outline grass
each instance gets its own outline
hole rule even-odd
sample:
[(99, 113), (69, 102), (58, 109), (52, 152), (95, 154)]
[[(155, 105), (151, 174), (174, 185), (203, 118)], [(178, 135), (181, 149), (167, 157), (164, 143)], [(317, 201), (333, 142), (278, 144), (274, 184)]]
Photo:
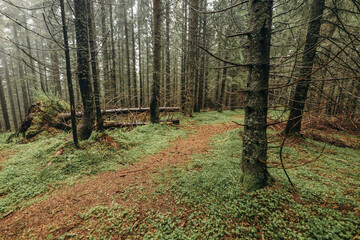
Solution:
[[(114, 141), (118, 147), (109, 145), (102, 141), (102, 135), (94, 132), (89, 140), (82, 142), (83, 150), (78, 150), (74, 148), (71, 140), (67, 140), (67, 134), (63, 133), (52, 137), (39, 136), (36, 140), (25, 144), (19, 144), (15, 143), (5, 144), (6, 140), (9, 134), (0, 134), (0, 152), (5, 152), (10, 151), (14, 153), (4, 162), (0, 164), (0, 202), (0, 212), (2, 214), (15, 209), (23, 204), (28, 200), (34, 197), (75, 181), (85, 175), (90, 175), (105, 171), (110, 171), (119, 169), (128, 164), (138, 161), (144, 157), (155, 153), (169, 145), (169, 142), (181, 136), (186, 136), (186, 131), (169, 126), (159, 125), (149, 125), (129, 130), (119, 129), (107, 132)], [(55, 153), (61, 148), (65, 152), (61, 155), (55, 156)]]
[[(148, 210), (143, 218), (139, 217), (144, 209), (124, 209), (120, 206), (97, 206), (80, 216), (90, 223), (90, 228), (99, 239), (107, 239), (112, 236), (121, 236), (128, 239), (268, 239), (353, 239), (360, 231), (359, 205), (360, 187), (360, 167), (355, 165), (358, 161), (359, 151), (346, 148), (334, 147), (310, 140), (299, 143), (296, 147), (285, 147), (284, 154), (290, 156), (298, 161), (307, 161), (309, 156), (317, 160), (297, 168), (288, 169), (289, 174), (296, 187), (296, 191), (290, 191), (282, 169), (271, 168), (270, 173), (277, 179), (277, 183), (272, 187), (251, 193), (242, 192), (240, 181), (241, 171), (239, 167), (241, 159), (241, 139), (238, 129), (214, 136), (211, 152), (207, 155), (195, 155), (191, 164), (183, 168), (172, 168), (158, 175), (157, 180), (161, 183), (155, 196), (171, 194), (179, 207), (176, 212), (169, 211), (160, 213), (155, 211)], [(278, 162), (278, 151), (269, 151), (269, 161)], [(287, 165), (294, 165), (291, 159), (285, 159)], [(340, 155), (346, 162), (337, 160)], [(130, 218), (124, 217), (124, 213), (129, 214)], [(96, 220), (100, 215), (101, 221)]]
[(193, 113), (193, 117), (189, 118), (179, 114), (180, 115), (174, 115), (174, 118), (179, 118), (181, 123), (181, 124), (188, 125), (196, 125), (211, 124), (228, 123), (232, 121), (236, 121), (242, 118), (244, 114), (244, 110), (240, 109), (239, 109), (232, 111), (228, 110), (223, 112), (224, 113), (220, 113), (216, 111), (206, 112)]

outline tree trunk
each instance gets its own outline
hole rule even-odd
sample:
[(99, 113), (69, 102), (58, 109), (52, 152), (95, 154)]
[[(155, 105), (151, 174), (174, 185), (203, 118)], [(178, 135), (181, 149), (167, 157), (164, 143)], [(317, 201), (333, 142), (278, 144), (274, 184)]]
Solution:
[[(25, 116), (30, 106), (29, 104), (28, 95), (25, 85), (21, 89), (24, 110), (24, 114)], [(24, 71), (23, 66), (21, 62), (18, 63), (18, 68), (20, 80), (21, 81), (26, 85), (26, 82), (24, 76)], [(14, 39), (17, 44), (19, 44), (17, 32), (16, 24), (15, 22), (13, 26), (14, 34)], [(21, 56), (21, 54), (19, 48), (17, 48), (17, 55), (20, 56)]]
[(102, 46), (102, 50), (103, 72), (104, 86), (105, 96), (110, 93), (110, 80), (109, 75), (110, 77), (109, 62), (108, 43), (107, 38), (108, 40), (108, 35), (106, 25), (106, 17), (105, 0), (101, 0), (101, 20)]
[(64, 45), (65, 52), (66, 68), (67, 80), (69, 95), (70, 100), (71, 118), (72, 125), (73, 139), (76, 148), (80, 148), (79, 147), (76, 122), (75, 107), (75, 103), (73, 87), (72, 80), (71, 66), (70, 55), (68, 39), (68, 34), (65, 16), (64, 0), (60, 0), (61, 11), (61, 15), (63, 27), (63, 31)]
[(79, 138), (82, 140), (88, 139), (91, 135), (94, 123), (94, 99), (92, 86), (89, 77), (89, 44), (87, 20), (86, 8), (83, 7), (86, 6), (86, 0), (74, 0), (75, 16), (75, 28), (76, 32), (77, 52), (77, 58), (78, 66), (77, 73), (84, 111), (82, 122), (79, 127)]
[(190, 17), (189, 34), (189, 59), (188, 63), (189, 69), (188, 73), (189, 71), (188, 77), (189, 75), (187, 86), (186, 96), (185, 111), (185, 115), (190, 116), (194, 115), (193, 114), (195, 93), (196, 69), (196, 41), (197, 37), (198, 19), (197, 8), (198, 10), (198, 0), (190, 0), (190, 14), (189, 19)]
[(270, 64), (270, 43), (272, 19), (272, 0), (250, 0), (250, 20), (249, 25), (250, 29), (249, 38), (249, 51), (248, 55), (249, 69), (249, 76), (247, 82), (245, 117), (245, 125), (243, 137), (242, 168), (243, 173), (242, 180), (243, 186), (245, 191), (251, 191), (263, 188), (268, 184), (270, 177), (266, 164), (267, 158), (267, 136), (266, 132), (267, 126), (268, 87)]
[(150, 106), (151, 122), (154, 123), (159, 123), (160, 119), (159, 109), (160, 103), (160, 90), (161, 68), (161, 20), (162, 22), (161, 15), (161, 0), (153, 0), (153, 46), (154, 44), (153, 51), (153, 80), (152, 97)]
[(89, 13), (88, 19), (89, 37), (90, 41), (89, 41), (91, 53), (91, 64), (94, 92), (95, 106), (96, 112), (97, 128), (101, 133), (103, 130), (103, 121), (101, 111), (101, 107), (99, 80), (98, 64), (97, 57), (97, 50), (96, 39), (95, 35), (96, 31), (94, 19), (95, 19), (94, 12), (93, 2), (91, 0), (87, 0), (88, 13)]
[(2, 78), (0, 74), (0, 99), (1, 105), (3, 116), (5, 123), (5, 129), (6, 131), (11, 129), (9, 117), (7, 106), (6, 99), (5, 101), (5, 96), (4, 92)]
[(52, 80), (55, 87), (54, 91), (55, 89), (54, 95), (55, 95), (61, 98), (62, 96), (61, 85), (60, 78), (59, 61), (57, 51), (55, 48), (55, 45), (53, 44), (51, 52), (51, 64), (52, 68), (51, 70)]
[(166, 67), (165, 71), (166, 79), (166, 90), (165, 106), (170, 106), (171, 104), (172, 97), (171, 94), (171, 85), (170, 81), (171, 75), (170, 71), (171, 67), (170, 62), (170, 0), (166, 0), (166, 4), (165, 9), (166, 9), (165, 13), (166, 37), (166, 46), (165, 50), (166, 60)]
[(10, 83), (10, 78), (8, 66), (6, 58), (4, 56), (3, 61), (3, 63), (5, 71), (5, 77), (10, 103), (12, 117), (12, 121), (13, 123), (14, 129), (17, 129), (18, 128), (18, 124), (17, 120), (16, 111), (14, 100), (14, 99), (11, 82)]
[(132, 68), (133, 78), (134, 96), (134, 106), (137, 107), (138, 107), (138, 99), (137, 82), (136, 63), (136, 58), (135, 43), (136, 45), (135, 38), (135, 29), (133, 12), (133, 8), (131, 8), (131, 29), (132, 47)]
[(131, 107), (132, 98), (131, 81), (131, 72), (130, 59), (129, 40), (128, 26), (127, 15), (126, 7), (124, 7), (124, 19), (125, 37), (126, 56), (127, 67), (127, 71), (128, 87), (128, 106)]
[[(227, 76), (227, 65), (228, 64), (224, 63), (223, 73), (222, 75), (222, 79), (220, 87), (219, 99), (217, 101), (217, 111), (219, 112), (223, 112), (223, 107), (225, 104), (225, 92)], [(226, 56), (225, 59), (227, 58)]]
[(186, 65), (187, 67), (187, 45), (188, 47), (187, 38), (187, 10), (188, 0), (184, 0), (183, 3), (183, 13), (184, 21), (183, 19), (182, 39), (182, 53), (181, 72), (181, 106), (184, 110), (185, 109), (186, 95), (186, 91), (187, 79), (186, 75), (187, 70)]
[(308, 28), (304, 51), (303, 54), (302, 65), (299, 76), (300, 80), (296, 86), (295, 95), (292, 101), (290, 106), (291, 108), (289, 117), (288, 122), (285, 129), (285, 134), (300, 134), (302, 118), (306, 99), (311, 79), (311, 75), (314, 63), (319, 35), (321, 24), (322, 16), (325, 6), (325, 0), (314, 0), (311, 6), (310, 21)]
[(142, 73), (143, 75), (142, 62), (141, 43), (141, 30), (142, 22), (141, 17), (142, 9), (142, 4), (140, 0), (138, 2), (138, 15), (137, 19), (138, 29), (138, 46), (139, 64), (139, 81), (140, 87), (139, 85), (140, 91), (140, 107), (144, 106), (144, 89), (143, 78)]
[(114, 35), (113, 16), (112, 5), (110, 2), (109, 6), (110, 18), (110, 33), (111, 51), (111, 63), (112, 63), (110, 72), (111, 74), (111, 85), (110, 83), (111, 89), (111, 96), (113, 100), (113, 104), (115, 104), (117, 101), (116, 81), (116, 61), (115, 46)]

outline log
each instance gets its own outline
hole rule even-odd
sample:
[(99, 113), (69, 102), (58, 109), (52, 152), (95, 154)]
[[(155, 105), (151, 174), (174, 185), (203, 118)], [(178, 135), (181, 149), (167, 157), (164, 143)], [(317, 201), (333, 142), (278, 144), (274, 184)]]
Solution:
[[(147, 125), (150, 123), (148, 122), (135, 122), (131, 123), (121, 122), (104, 122), (103, 127), (104, 125), (104, 129), (115, 128), (131, 127)], [(169, 119), (167, 120), (160, 120), (160, 123), (167, 124), (173, 124), (177, 125), (181, 122), (180, 121), (179, 119)]]
[[(149, 112), (150, 110), (150, 108), (124, 108), (122, 109), (109, 109), (103, 110), (101, 111), (103, 115), (116, 114), (121, 114), (138, 113)], [(160, 107), (160, 112), (176, 112), (180, 111), (180, 108), (178, 107)], [(57, 115), (57, 119), (58, 118), (65, 121), (69, 120), (71, 117), (71, 113), (64, 113)], [(80, 118), (83, 116), (83, 112), (76, 112), (76, 117)]]

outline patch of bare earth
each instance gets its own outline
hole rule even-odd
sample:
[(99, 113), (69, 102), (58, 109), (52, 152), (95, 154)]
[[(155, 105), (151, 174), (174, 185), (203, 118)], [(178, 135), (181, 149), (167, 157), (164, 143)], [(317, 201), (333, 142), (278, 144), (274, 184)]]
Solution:
[[(67, 232), (76, 233), (83, 235), (88, 235), (91, 233), (86, 232), (86, 223), (77, 214), (81, 212), (85, 212), (90, 208), (97, 205), (102, 204), (106, 206), (110, 206), (115, 203), (125, 207), (137, 207), (145, 212), (150, 208), (160, 212), (163, 211), (176, 211), (177, 207), (173, 200), (167, 196), (161, 195), (157, 196), (152, 194), (157, 185), (156, 180), (153, 178), (155, 173), (174, 165), (182, 165), (188, 162), (193, 154), (206, 154), (209, 149), (208, 144), (212, 136), (239, 127), (234, 124), (220, 124), (216, 125), (207, 125), (187, 126), (195, 131), (186, 137), (173, 142), (170, 146), (156, 154), (147, 157), (142, 161), (124, 168), (121, 171), (104, 173), (93, 177), (88, 177), (72, 186), (57, 190), (51, 194), (49, 198), (33, 205), (15, 212), (7, 217), (0, 220), (0, 239), (17, 239), (21, 236), (26, 238), (31, 236), (36, 238), (43, 239), (51, 233), (54, 237), (62, 235)], [(137, 198), (138, 194), (147, 195), (152, 195), (153, 197), (146, 199)]]

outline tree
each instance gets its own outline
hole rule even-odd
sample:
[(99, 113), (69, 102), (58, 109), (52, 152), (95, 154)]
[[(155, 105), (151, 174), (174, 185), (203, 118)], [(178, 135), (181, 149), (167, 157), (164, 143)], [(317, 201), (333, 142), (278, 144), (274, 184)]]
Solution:
[(90, 72), (89, 63), (90, 56), (89, 53), (88, 22), (86, 8), (83, 7), (86, 6), (86, 0), (74, 0), (75, 16), (75, 25), (77, 48), (77, 61), (78, 65), (77, 69), (77, 73), (79, 84), (82, 100), (84, 112), (81, 123), (79, 127), (79, 138), (82, 140), (88, 139), (92, 133), (94, 122), (94, 98), (92, 86), (89, 73)]
[(291, 102), (291, 108), (289, 118), (285, 130), (285, 134), (300, 134), (302, 118), (310, 82), (315, 58), (321, 24), (322, 15), (325, 7), (325, 0), (313, 0), (311, 7), (310, 22), (309, 22), (302, 62), (302, 66), (299, 77), (300, 79), (296, 87), (295, 95)]
[(153, 40), (154, 44), (153, 51), (153, 79), (152, 96), (150, 105), (151, 123), (160, 123), (160, 114), (159, 110), (160, 102), (160, 90), (161, 68), (161, 24), (161, 0), (153, 0)]
[(249, 25), (249, 47), (248, 60), (249, 76), (247, 82), (245, 116), (245, 124), (243, 136), (242, 169), (243, 173), (242, 178), (242, 183), (245, 190), (248, 191), (256, 190), (264, 187), (268, 184), (270, 177), (266, 164), (267, 158), (267, 136), (266, 132), (267, 126), (268, 86), (270, 66), (270, 43), (272, 19), (272, 0), (249, 0), (249, 7), (250, 14)]
[(68, 34), (66, 21), (65, 17), (65, 13), (64, 0), (60, 0), (61, 14), (62, 21), (63, 27), (64, 49), (65, 53), (66, 68), (67, 80), (69, 95), (70, 101), (71, 119), (73, 136), (73, 140), (76, 148), (79, 148), (77, 129), (76, 122), (75, 104), (73, 86), (72, 81), (71, 66), (70, 55), (68, 39)]
[(94, 20), (95, 19), (94, 12), (93, 2), (90, 0), (87, 3), (89, 16), (88, 17), (89, 39), (91, 57), (91, 65), (92, 75), (94, 90), (95, 106), (96, 112), (97, 128), (99, 131), (103, 131), (103, 122), (100, 103), (100, 94), (99, 77), (98, 68), (97, 51), (97, 47), (95, 34), (96, 30)]
[(189, 68), (188, 72), (189, 76), (187, 84), (186, 98), (185, 109), (185, 115), (190, 116), (192, 116), (194, 107), (195, 96), (196, 72), (196, 42), (197, 38), (198, 18), (197, 10), (198, 8), (198, 0), (190, 0), (190, 11), (189, 38), (189, 59), (188, 64)]
[(5, 98), (5, 96), (3, 86), (2, 77), (0, 74), (0, 97), (1, 107), (3, 115), (3, 116), (5, 123), (5, 130), (10, 130), (11, 126), (10, 125), (9, 115), (8, 113), (7, 104)]

